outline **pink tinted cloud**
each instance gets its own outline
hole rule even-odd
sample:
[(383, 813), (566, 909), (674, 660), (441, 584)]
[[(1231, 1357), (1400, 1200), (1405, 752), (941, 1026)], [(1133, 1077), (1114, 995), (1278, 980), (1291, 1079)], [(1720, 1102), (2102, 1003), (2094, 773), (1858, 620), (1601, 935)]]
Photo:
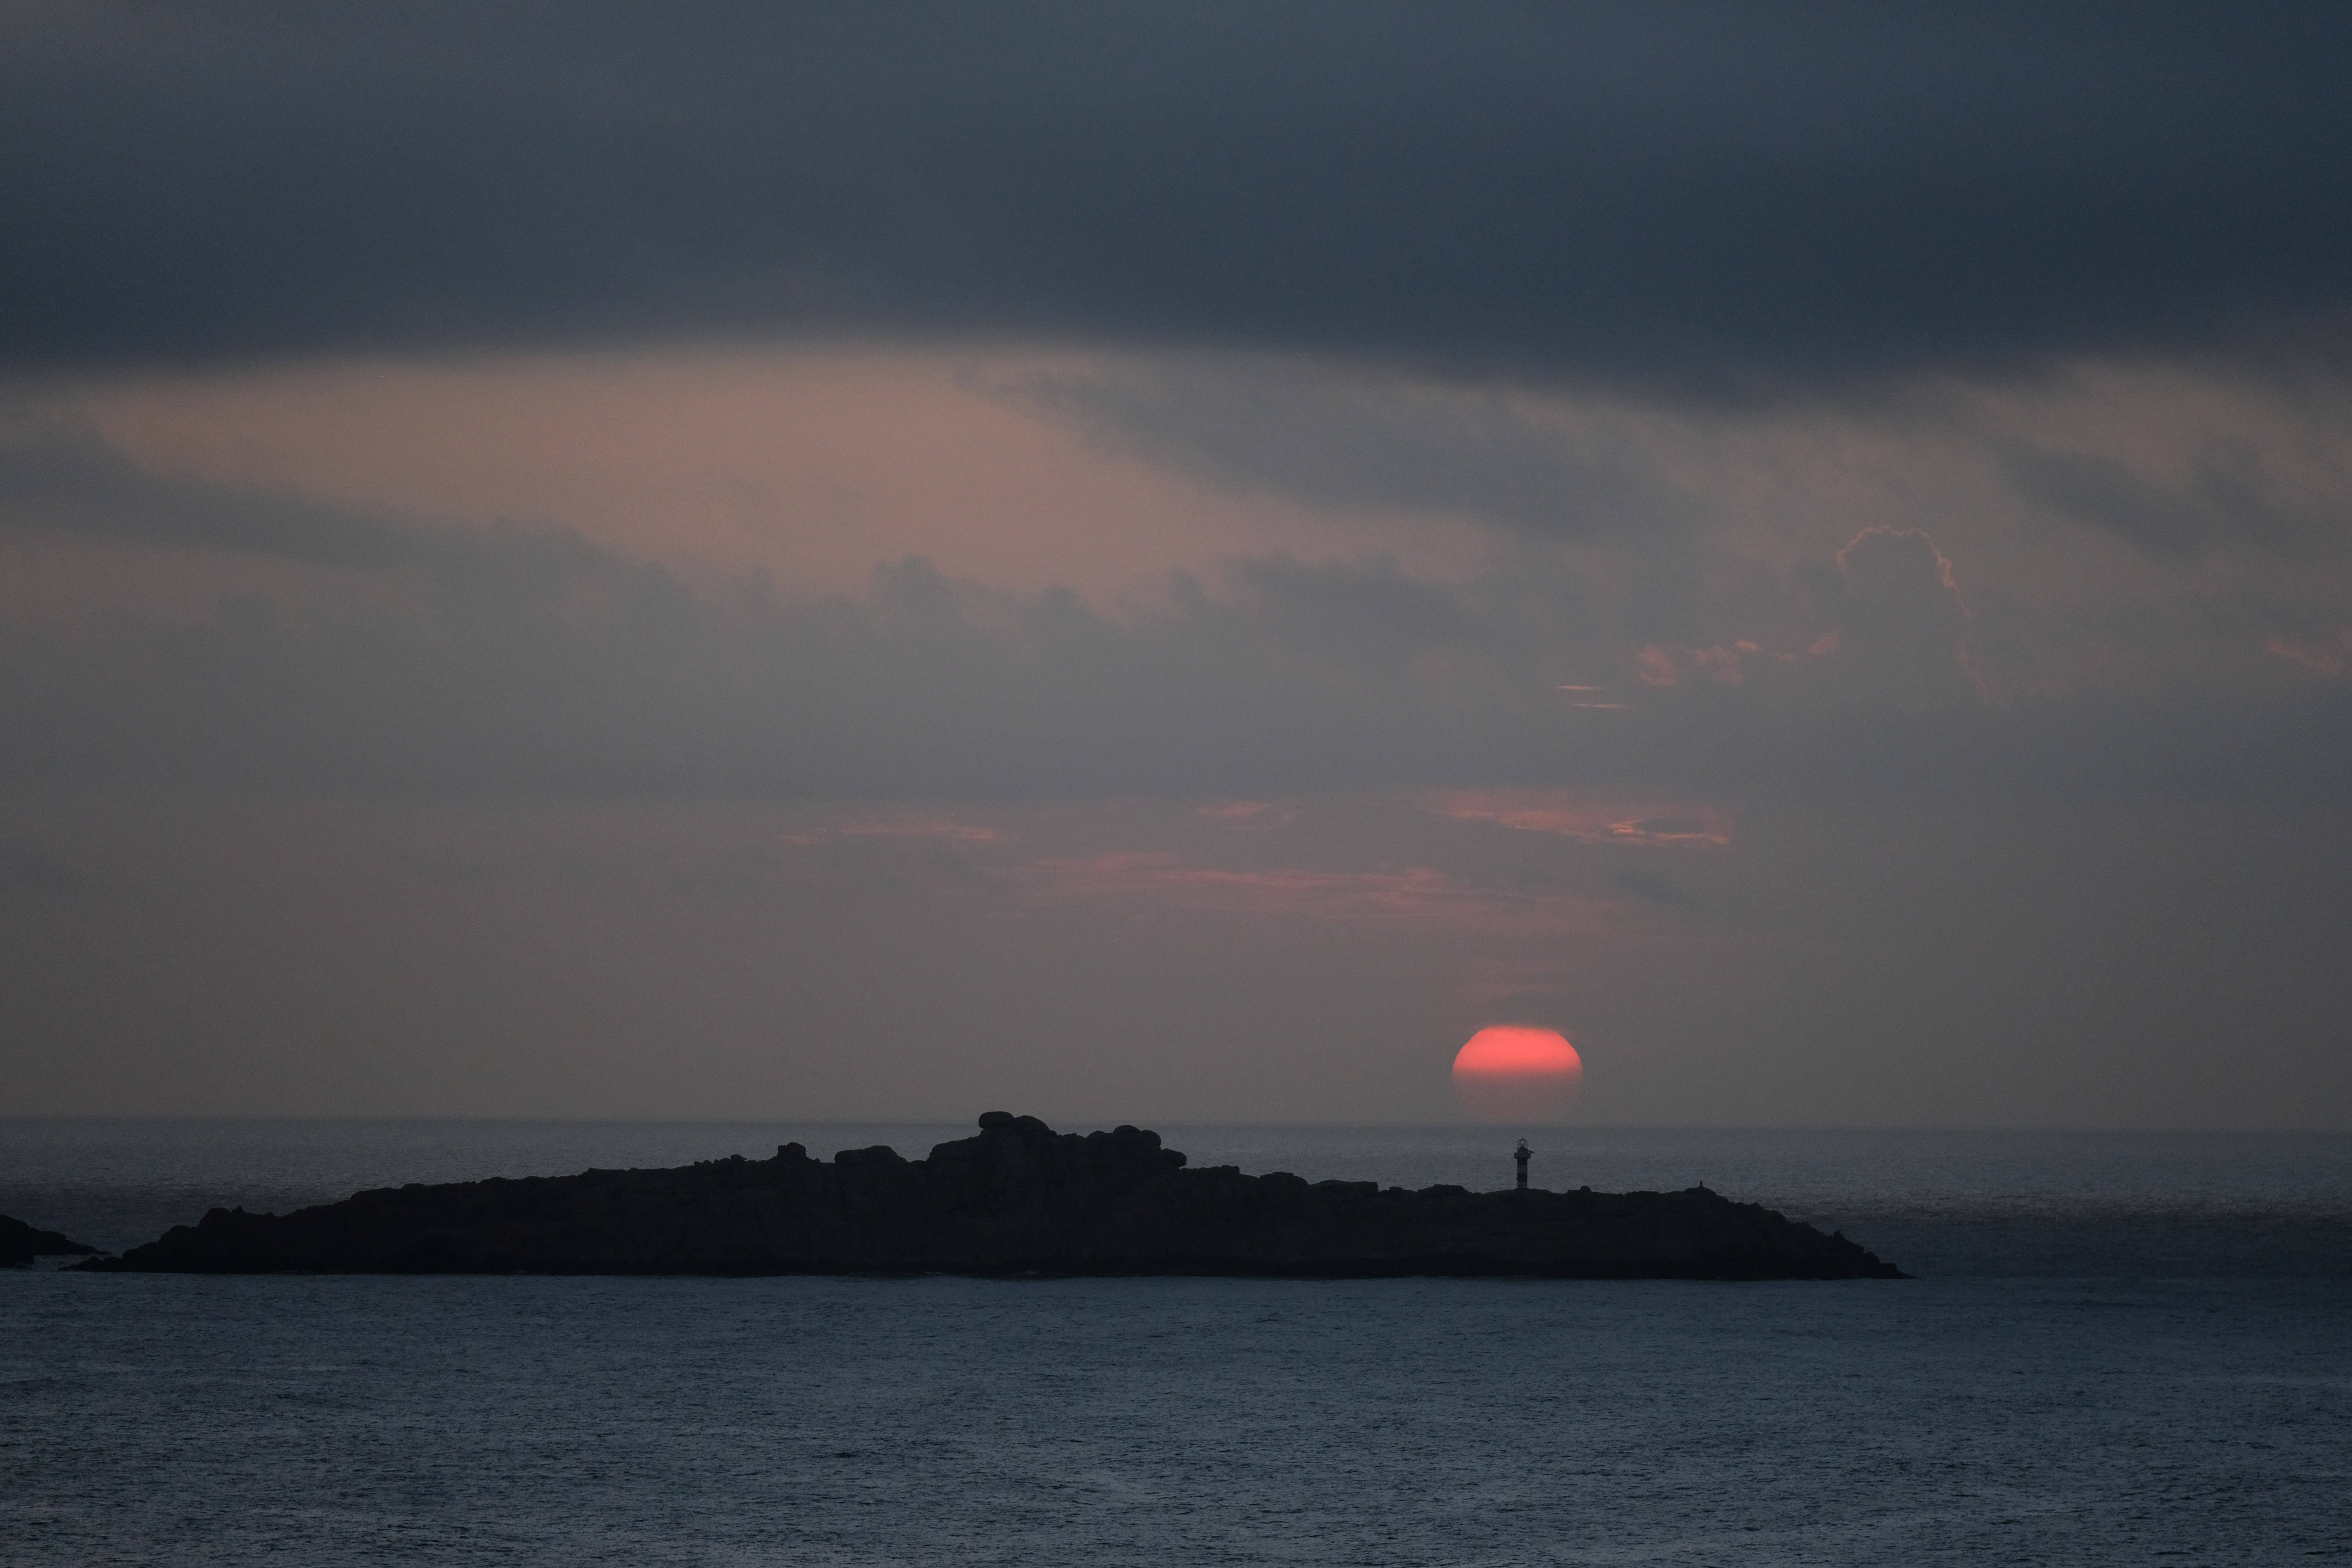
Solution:
[(1041, 859), (1024, 869), (1040, 891), (1060, 898), (1140, 900), (1201, 912), (1402, 924), (1495, 935), (1596, 935), (1614, 933), (1623, 921), (1612, 906), (1584, 898), (1481, 888), (1430, 868), (1370, 871), (1335, 871), (1306, 868), (1229, 869), (1197, 865), (1168, 852), (1108, 854), (1081, 859)]
[(889, 817), (861, 819), (781, 835), (782, 843), (805, 847), (840, 839), (895, 839), (940, 841), (961, 845), (978, 845), (1000, 842), (1005, 836), (996, 828), (940, 817)]
[(1842, 645), (1841, 632), (1832, 629), (1799, 652), (1769, 651), (1750, 639), (1705, 647), (1684, 645), (1651, 645), (1639, 649), (1635, 657), (1635, 676), (1646, 684), (1661, 687), (1679, 686), (1685, 679), (1703, 679), (1726, 687), (1744, 685), (1748, 665), (1760, 661), (1794, 665), (1825, 658), (1838, 652)]
[(1875, 595), (1898, 603), (1916, 591), (1913, 563), (1903, 559), (1923, 550), (1932, 564), (1936, 584), (1958, 618), (1958, 631), (1950, 655), (1984, 700), (1998, 701), (1998, 692), (1975, 654), (1975, 616), (1958, 584), (1954, 564), (1923, 527), (1875, 524), (1863, 529), (1835, 553), (1836, 563), (1855, 595)]
[(2273, 635), (2262, 644), (2265, 652), (2298, 665), (2329, 680), (2342, 677), (2352, 666), (2352, 626), (2336, 627), (2331, 638), (2298, 640)]
[(1605, 710), (1631, 710), (1636, 704), (1611, 699), (1609, 688), (1592, 685), (1561, 684), (1554, 689), (1569, 695), (1570, 700), (1568, 705), (1578, 709)]
[(1639, 803), (1587, 801), (1559, 791), (1449, 791), (1423, 798), (1425, 808), (1456, 822), (1486, 824), (1518, 831), (1543, 833), (1589, 844), (1622, 844), (1695, 848), (1723, 847), (1732, 841), (1729, 815), (1713, 806), (1655, 801)]
[(1724, 687), (1742, 687), (1754, 668), (1816, 665), (1841, 671), (1844, 679), (1933, 688), (1937, 669), (1963, 675), (1979, 699), (1997, 702), (2000, 693), (1976, 654), (1974, 615), (1958, 584), (1954, 564), (1924, 528), (1874, 523), (1857, 531), (1833, 557), (1848, 595), (1839, 612), (1843, 621), (1799, 650), (1774, 649), (1745, 638), (1710, 645), (1655, 644), (1642, 647), (1633, 654), (1634, 678), (1651, 687), (1668, 688), (1699, 680)]
[(1213, 493), (1179, 475), (1097, 447), (999, 390), (1040, 374), (1080, 374), (1095, 359), (1046, 349), (742, 348), (592, 354), (495, 354), (440, 362), (352, 359), (192, 375), (131, 377), (73, 394), (111, 440), (139, 465), (156, 471), (401, 515), (488, 522), (506, 518), (558, 520), (600, 543), (715, 585), (760, 574), (787, 594), (861, 594), (876, 563), (921, 555), (947, 574), (1026, 593), (1067, 586), (1088, 595), (1117, 595), (1175, 565), (1205, 574), (1230, 557), (1285, 549), (1313, 557), (1377, 547), (1420, 572), (1453, 572), (1485, 553), (1475, 526), (1350, 513), (1270, 496)]
[(1238, 800), (1213, 803), (1193, 808), (1193, 815), (1231, 826), (1261, 830), (1280, 826), (1295, 820), (1295, 812), (1262, 802)]

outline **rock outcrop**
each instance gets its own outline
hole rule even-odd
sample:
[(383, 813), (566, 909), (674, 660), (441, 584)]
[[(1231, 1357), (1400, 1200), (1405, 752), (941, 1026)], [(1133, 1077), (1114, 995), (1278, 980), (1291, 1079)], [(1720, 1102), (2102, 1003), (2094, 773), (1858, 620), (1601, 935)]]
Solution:
[(0, 1215), (0, 1268), (33, 1268), (36, 1258), (46, 1256), (96, 1255), (100, 1248), (75, 1241), (58, 1232), (37, 1228), (26, 1222)]
[(1853, 1242), (1711, 1193), (1474, 1192), (1446, 1184), (1414, 1191), (1220, 1167), (1194, 1169), (1148, 1130), (1058, 1135), (1035, 1118), (990, 1112), (977, 1136), (937, 1145), (926, 1160), (908, 1161), (886, 1146), (841, 1152), (828, 1163), (789, 1143), (769, 1161), (731, 1158), (681, 1167), (376, 1190), (281, 1216), (219, 1209), (122, 1256), (77, 1266), (110, 1271), (639, 1274), (949, 1273), (988, 1275), (1530, 1276), (1579, 1278), (1833, 1279), (1903, 1277)]

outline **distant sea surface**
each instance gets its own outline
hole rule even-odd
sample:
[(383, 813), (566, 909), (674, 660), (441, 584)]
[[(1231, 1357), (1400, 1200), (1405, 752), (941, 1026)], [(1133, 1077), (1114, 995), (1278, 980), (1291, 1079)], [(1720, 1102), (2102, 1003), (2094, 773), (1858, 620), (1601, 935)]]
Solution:
[[(1919, 1278), (1906, 1282), (1722, 1285), (1677, 1282), (194, 1278), (0, 1271), (0, 1563), (1570, 1563), (1774, 1564), (2292, 1563), (2352, 1560), (2352, 1136), (1589, 1130), (1535, 1134), (1537, 1185), (1615, 1190), (1705, 1185), (1848, 1234)], [(966, 1127), (897, 1124), (0, 1120), (0, 1211), (117, 1250), (222, 1205), (279, 1212), (373, 1186), (685, 1163), (801, 1142), (818, 1155), (885, 1142), (913, 1157)], [(1509, 1138), (1477, 1130), (1160, 1127), (1194, 1163), (1403, 1184), (1507, 1185)]]

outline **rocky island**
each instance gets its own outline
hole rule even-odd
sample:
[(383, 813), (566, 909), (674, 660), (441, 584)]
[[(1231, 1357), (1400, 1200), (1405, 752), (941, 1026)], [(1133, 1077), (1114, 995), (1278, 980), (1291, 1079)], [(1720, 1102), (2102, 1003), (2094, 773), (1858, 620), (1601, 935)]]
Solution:
[(101, 1271), (754, 1275), (936, 1272), (992, 1276), (1223, 1275), (1350, 1278), (1431, 1275), (1609, 1279), (1820, 1279), (1905, 1277), (1853, 1242), (1699, 1188), (1676, 1193), (1475, 1192), (1445, 1184), (1418, 1190), (1198, 1167), (1144, 1129), (1060, 1135), (1035, 1118), (991, 1111), (974, 1137), (940, 1143), (914, 1162), (884, 1146), (840, 1152), (827, 1163), (788, 1143), (771, 1160), (721, 1159), (683, 1167), (381, 1189), (279, 1216), (222, 1208), (122, 1255), (75, 1266)]
[(26, 1222), (0, 1214), (0, 1268), (32, 1268), (40, 1257), (94, 1255), (100, 1249), (74, 1240), (58, 1232), (35, 1227)]

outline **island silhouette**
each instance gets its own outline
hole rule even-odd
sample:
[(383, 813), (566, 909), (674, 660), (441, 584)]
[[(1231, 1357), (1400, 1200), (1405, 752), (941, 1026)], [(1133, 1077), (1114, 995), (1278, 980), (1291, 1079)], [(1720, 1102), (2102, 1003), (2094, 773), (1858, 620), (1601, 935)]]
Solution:
[(1060, 1134), (1035, 1118), (995, 1110), (979, 1118), (979, 1132), (908, 1161), (886, 1145), (839, 1152), (829, 1163), (788, 1142), (767, 1161), (735, 1156), (681, 1167), (384, 1188), (279, 1216), (218, 1208), (118, 1258), (93, 1258), (75, 1267), (100, 1271), (761, 1275), (933, 1272), (986, 1276), (1229, 1275), (1334, 1278), (1511, 1276), (1596, 1279), (1825, 1279), (1906, 1278), (1854, 1242), (1700, 1187), (1674, 1193), (1418, 1188), (1194, 1166), (1147, 1129)]
[(70, 1238), (58, 1232), (38, 1228), (26, 1222), (0, 1214), (0, 1268), (32, 1268), (40, 1257), (83, 1255), (96, 1255), (100, 1248)]

